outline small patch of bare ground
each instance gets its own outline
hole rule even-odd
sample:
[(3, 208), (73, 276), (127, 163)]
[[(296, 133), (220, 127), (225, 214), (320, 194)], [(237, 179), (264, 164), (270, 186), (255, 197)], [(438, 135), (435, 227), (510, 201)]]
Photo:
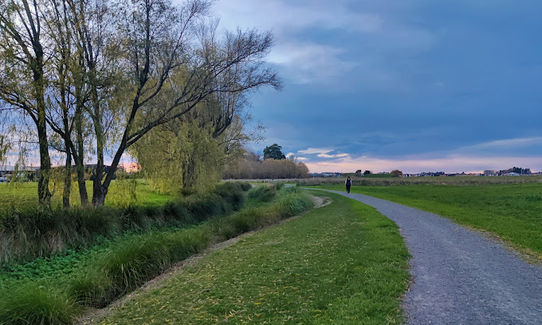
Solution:
[[(96, 324), (132, 299), (148, 291), (159, 288), (164, 285), (166, 281), (174, 276), (183, 269), (188, 266), (193, 265), (203, 258), (211, 253), (230, 246), (242, 239), (248, 237), (261, 230), (273, 226), (277, 226), (295, 219), (302, 215), (285, 219), (276, 224), (256, 230), (245, 233), (225, 241), (215, 244), (201, 252), (175, 264), (163, 273), (149, 281), (139, 288), (114, 302), (103, 309), (89, 308), (85, 314), (77, 319), (76, 323), (85, 325)], [(315, 204), (315, 208), (322, 208), (332, 203), (331, 199), (327, 197), (322, 197), (311, 195), (311, 198)]]

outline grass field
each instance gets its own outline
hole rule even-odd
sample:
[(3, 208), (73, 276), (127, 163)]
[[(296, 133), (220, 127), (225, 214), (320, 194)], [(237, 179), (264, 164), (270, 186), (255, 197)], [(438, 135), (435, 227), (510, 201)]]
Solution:
[(242, 240), (230, 247), (210, 254), (196, 264), (185, 268), (161, 287), (140, 295), (101, 322), (101, 324), (201, 324), (224, 323), (242, 324), (246, 323), (279, 324), (287, 323), (320, 324), (341, 323), (364, 324), (401, 324), (400, 298), (407, 288), (409, 278), (407, 261), (408, 253), (396, 226), (373, 209), (354, 201), (336, 195), (328, 194), (335, 200), (332, 204), (286, 223), (266, 229)]
[[(495, 234), (520, 250), (536, 256), (542, 261), (542, 183), (526, 183), (524, 184), (509, 184), (464, 186), (422, 185), (390, 186), (354, 186), (351, 191), (386, 199), (435, 213), (453, 220), (458, 223)], [(331, 185), (324, 188), (344, 190), (344, 185)]]
[[(163, 204), (173, 198), (171, 195), (160, 194), (155, 192), (144, 180), (117, 180), (112, 183), (107, 199), (106, 205), (126, 205), (136, 201), (140, 205), (158, 205)], [(0, 183), (0, 209), (13, 207), (18, 208), (30, 206), (34, 206), (38, 204), (37, 191), (37, 182), (23, 182), (19, 183)], [(80, 205), (79, 194), (78, 189), (76, 184), (74, 184), (70, 197), (72, 205), (76, 206)], [(61, 194), (62, 190), (57, 189), (54, 193), (52, 200), (52, 206), (60, 206), (62, 201)], [(92, 182), (88, 181), (86, 184), (89, 195), (89, 201), (92, 197)]]

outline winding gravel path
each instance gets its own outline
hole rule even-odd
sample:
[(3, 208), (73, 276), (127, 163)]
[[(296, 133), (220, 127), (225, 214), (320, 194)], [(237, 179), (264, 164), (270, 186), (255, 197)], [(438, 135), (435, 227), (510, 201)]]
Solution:
[(392, 220), (400, 227), (400, 231), (412, 256), (410, 263), (413, 282), (404, 299), (403, 306), (407, 316), (407, 324), (542, 324), (542, 266), (527, 263), (495, 241), (465, 228), (437, 215), (388, 201), (360, 194), (331, 191), (352, 198), (373, 207)]

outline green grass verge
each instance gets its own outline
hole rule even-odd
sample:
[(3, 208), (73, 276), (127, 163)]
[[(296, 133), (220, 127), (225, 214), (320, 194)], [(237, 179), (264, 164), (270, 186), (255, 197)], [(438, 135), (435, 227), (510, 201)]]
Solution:
[(334, 200), (332, 204), (275, 227), (271, 227), (244, 239), (230, 247), (210, 254), (196, 264), (186, 267), (179, 273), (165, 282), (161, 287), (139, 295), (100, 323), (105, 324), (193, 324), (229, 323), (280, 324), (286, 323), (317, 324), (401, 324), (400, 298), (407, 289), (409, 277), (407, 260), (409, 255), (395, 224), (372, 209), (358, 202), (329, 193)]
[[(354, 186), (351, 191), (374, 196), (429, 211), (451, 219), (458, 223), (496, 234), (502, 239), (512, 244), (519, 249), (535, 255), (542, 260), (542, 183), (530, 183), (528, 184), (491, 185), (463, 186), (421, 185), (397, 186)], [(344, 186), (325, 186), (330, 189), (344, 190)]]
[[(48, 274), (49, 276), (35, 278), (30, 274), (21, 273), (22, 279), (12, 280), (10, 285), (0, 285), (0, 324), (22, 324), (35, 323), (38, 318), (42, 324), (60, 324), (72, 322), (82, 309), (82, 305), (95, 306), (104, 306), (113, 300), (139, 286), (148, 280), (156, 276), (176, 262), (200, 251), (211, 244), (247, 230), (255, 229), (271, 222), (285, 218), (301, 212), (312, 206), (312, 201), (307, 197), (294, 191), (283, 191), (275, 201), (264, 205), (259, 209), (252, 208), (258, 218), (253, 218), (251, 213), (241, 212), (218, 218), (188, 229), (149, 232), (144, 234), (135, 234), (115, 242), (104, 250), (98, 250), (83, 257), (81, 265), (71, 272), (62, 274), (56, 269), (46, 270), (43, 263), (36, 263), (42, 270), (42, 275)], [(28, 291), (38, 293), (29, 295)], [(22, 291), (15, 288), (27, 288)], [(67, 310), (61, 314), (57, 311)], [(69, 261), (61, 260), (69, 265)]]

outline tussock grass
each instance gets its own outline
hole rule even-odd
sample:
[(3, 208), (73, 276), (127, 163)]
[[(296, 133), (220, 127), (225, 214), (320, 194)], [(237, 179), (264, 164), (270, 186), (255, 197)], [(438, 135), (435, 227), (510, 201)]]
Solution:
[(37, 207), (30, 207), (22, 209), (12, 209), (0, 218), (0, 263), (10, 263), (27, 260), (50, 255), (71, 248), (77, 249), (88, 247), (102, 237), (111, 238), (128, 231), (144, 231), (156, 228), (176, 226), (204, 221), (214, 216), (227, 214), (240, 209), (243, 204), (244, 197), (242, 184), (233, 184), (225, 183), (217, 186), (214, 192), (202, 195), (195, 195), (176, 202), (169, 202), (163, 206), (130, 206), (123, 208), (106, 207), (94, 208), (48, 209)]
[(72, 324), (75, 315), (80, 311), (80, 307), (77, 306), (69, 296), (62, 292), (54, 289), (42, 287), (32, 283), (27, 284), (14, 288), (7, 294), (3, 295), (0, 301), (0, 324), (54, 324)]
[(271, 201), (276, 195), (277, 191), (277, 187), (275, 186), (269, 186), (261, 185), (251, 189), (248, 193), (248, 197), (252, 199), (260, 201), (267, 202)]
[(280, 197), (277, 201), (265, 206), (249, 208), (228, 216), (215, 219), (208, 223), (195, 228), (181, 230), (170, 233), (154, 232), (132, 238), (117, 246), (114, 251), (94, 262), (86, 275), (73, 281), (70, 286), (69, 291), (74, 298), (81, 304), (98, 307), (102, 307), (124, 294), (131, 291), (161, 273), (173, 264), (205, 249), (212, 243), (231, 238), (248, 231), (257, 229), (295, 215), (313, 207), (313, 202), (306, 194), (296, 193), (288, 193)]
[(76, 279), (71, 284), (69, 290), (72, 297), (81, 304), (98, 307), (102, 307), (122, 295), (133, 290), (170, 267), (174, 263), (184, 259), (200, 251), (209, 245), (210, 237), (208, 233), (199, 228), (194, 228), (166, 234), (155, 232), (127, 240), (120, 245), (112, 252), (95, 261), (84, 276)]
[[(60, 281), (46, 284), (51, 289), (42, 289), (38, 287), (41, 291), (30, 290), (12, 291), (13, 286), (0, 289), (0, 297), (11, 295), (9, 300), (4, 300), (0, 303), (0, 323), (11, 324), (30, 324), (43, 322), (45, 324), (62, 324), (69, 323), (77, 316), (84, 306), (102, 307), (121, 296), (133, 290), (152, 278), (158, 275), (175, 263), (203, 250), (211, 244), (243, 232), (255, 229), (306, 210), (312, 206), (312, 200), (303, 194), (290, 191), (279, 196), (275, 202), (265, 204), (259, 208), (252, 208), (248, 211), (243, 210), (225, 217), (215, 218), (206, 223), (186, 229), (171, 229), (167, 231), (152, 231), (144, 234), (134, 235), (117, 243), (107, 251), (86, 262), (86, 268), (70, 275), (68, 281), (64, 278)], [(178, 210), (168, 207), (181, 216), (185, 216), (185, 210)], [(206, 213), (220, 210), (217, 208), (200, 210)], [(31, 301), (29, 294), (39, 298), (38, 302)], [(1, 316), (9, 313), (10, 317), (4, 320)], [(46, 320), (43, 315), (48, 315)]]

